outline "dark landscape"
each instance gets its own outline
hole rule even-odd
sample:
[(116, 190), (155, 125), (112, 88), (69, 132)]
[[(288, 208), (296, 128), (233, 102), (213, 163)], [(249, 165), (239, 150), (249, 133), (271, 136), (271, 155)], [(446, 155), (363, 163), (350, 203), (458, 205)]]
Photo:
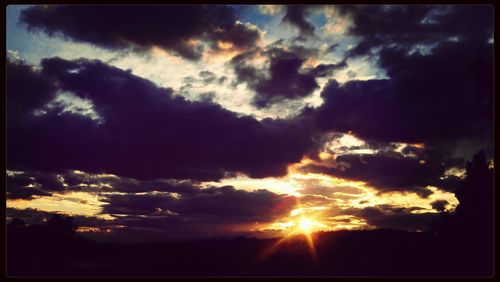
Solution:
[[(129, 244), (107, 243), (99, 243), (81, 238), (61, 239), (41, 233), (27, 231), (8, 234), (25, 240), (9, 244), (8, 267), (8, 274), (14, 276), (357, 276), (481, 276), (488, 277), (492, 275), (491, 250), (483, 249), (481, 241), (485, 238), (476, 238), (474, 242), (462, 242), (458, 240), (425, 233), (413, 233), (391, 230), (355, 231), (340, 231), (315, 234), (317, 253), (317, 258), (312, 260), (305, 239), (298, 237), (286, 242), (270, 257), (262, 259), (260, 254), (274, 244), (278, 239), (266, 239), (244, 238), (203, 240), (188, 242)], [(40, 237), (48, 240), (40, 241)]]

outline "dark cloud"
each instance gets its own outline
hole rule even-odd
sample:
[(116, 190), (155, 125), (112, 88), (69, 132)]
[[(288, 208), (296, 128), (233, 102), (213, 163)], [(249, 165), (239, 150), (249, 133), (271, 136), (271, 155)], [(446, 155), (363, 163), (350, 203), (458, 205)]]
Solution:
[(199, 96), (199, 101), (207, 103), (215, 103), (214, 101), (215, 95), (216, 97), (216, 92), (212, 91), (210, 91), (208, 92), (200, 93)]
[[(10, 208), (6, 208), (6, 216), (9, 218), (18, 218), (23, 220), (29, 225), (35, 225), (42, 224), (56, 214), (62, 214), (55, 212), (49, 212), (31, 208), (23, 209)], [(82, 216), (72, 215), (73, 221), (77, 226), (96, 227), (103, 227), (112, 226), (114, 225), (107, 220), (89, 216)]]
[(370, 54), (378, 47), (385, 47), (395, 44), (407, 51), (419, 44), (428, 46), (448, 40), (453, 37), (458, 37), (459, 40), (467, 40), (485, 43), (492, 36), (493, 20), (493, 6), (485, 5), (426, 6), (422, 5), (377, 5), (355, 6), (343, 5), (337, 7), (341, 14), (350, 16), (354, 24), (350, 29), (350, 33), (357, 36), (361, 39), (357, 46), (348, 52), (349, 56), (356, 56)]
[(217, 81), (217, 83), (221, 85), (224, 84), (224, 83), (227, 79), (227, 77), (225, 76), (221, 76)]
[(313, 76), (318, 77), (329, 77), (333, 75), (335, 71), (345, 68), (348, 66), (345, 60), (341, 62), (336, 64), (320, 64), (318, 65), (310, 72)]
[[(399, 57), (400, 61), (419, 64), (419, 67), (401, 67), (404, 71), (393, 72), (390, 80), (350, 81), (341, 86), (335, 81), (330, 81), (321, 94), (325, 102), (319, 109), (317, 123), (322, 130), (332, 129), (345, 132), (353, 131), (362, 138), (375, 139), (383, 141), (422, 142), (430, 142), (445, 138), (449, 139), (462, 137), (473, 132), (491, 130), (492, 96), (492, 87), (489, 87), (487, 97), (481, 98), (476, 97), (475, 84), (480, 83), (484, 87), (488, 88), (488, 84), (492, 83), (492, 70), (482, 73), (491, 80), (481, 82), (477, 81), (473, 70), (462, 62), (468, 58), (463, 55), (460, 59), (444, 48), (440, 52), (431, 58), (416, 56), (411, 58)], [(468, 55), (470, 63), (470, 56), (476, 56), (471, 53)]]
[(256, 224), (269, 223), (288, 215), (296, 204), (296, 199), (290, 196), (277, 194), (264, 190), (248, 191), (238, 190), (230, 186), (212, 187), (197, 190), (190, 194), (180, 192), (182, 196), (174, 197), (168, 194), (133, 194), (109, 195), (105, 201), (109, 202), (104, 207), (102, 213), (122, 215), (112, 222), (115, 225), (121, 225), (127, 227), (121, 230), (135, 233), (141, 232), (146, 233), (157, 232), (163, 236), (180, 238), (211, 236), (224, 236), (241, 232), (248, 232), (252, 225)]
[(81, 172), (82, 173), (77, 173), (73, 171), (69, 170), (62, 174), (65, 183), (69, 186), (75, 186), (81, 184), (89, 185), (92, 184), (96, 184), (100, 183), (100, 179), (97, 176)]
[[(193, 88), (193, 84), (197, 85), (200, 84), (208, 85), (211, 84), (215, 84), (222, 85), (228, 78), (224, 76), (219, 77), (214, 73), (208, 70), (204, 70), (199, 72), (198, 77), (188, 76), (182, 78), (182, 82), (185, 83), (179, 88), (180, 92), (189, 95), (189, 93)], [(212, 102), (216, 94), (216, 91), (210, 91), (208, 92), (200, 93), (197, 98), (198, 101)]]
[(7, 126), (23, 126), (23, 116), (45, 105), (55, 97), (55, 86), (48, 77), (38, 71), (31, 66), (25, 64), (21, 61), (8, 60), (6, 67), (6, 72), (9, 76), (6, 76), (6, 93), (17, 93), (14, 95), (6, 95), (6, 112)]
[(11, 174), (7, 174), (6, 179), (7, 177), (6, 184), (7, 198), (16, 199), (22, 198), (27, 199), (31, 198), (34, 196), (50, 196), (54, 192), (62, 192), (65, 188), (61, 180), (56, 173), (44, 173), (36, 171), (26, 171), (26, 172)]
[[(243, 172), (253, 177), (263, 177), (273, 175), (285, 175), (288, 164), (299, 161), (310, 144), (310, 139), (303, 127), (290, 121), (266, 119), (260, 122), (248, 116), (240, 117), (212, 103), (189, 102), (178, 96), (173, 96), (170, 89), (159, 88), (152, 83), (122, 70), (108, 66), (98, 61), (79, 60), (70, 61), (55, 58), (42, 60), (43, 74), (51, 78), (50, 83), (58, 85), (60, 90), (67, 91), (92, 101), (95, 111), (104, 119), (101, 125), (88, 118), (56, 109), (37, 117), (24, 112), (26, 119), (22, 127), (8, 127), (7, 138), (7, 168), (21, 170), (32, 169), (50, 171), (64, 171), (68, 169), (76, 169), (96, 173), (111, 173), (126, 177), (141, 178), (185, 178), (204, 180), (218, 180), (230, 172)], [(14, 81), (7, 79), (9, 89), (16, 89), (18, 83), (30, 84), (31, 75)], [(8, 92), (6, 96), (16, 96), (17, 92)]]
[(287, 6), (286, 13), (282, 20), (284, 22), (292, 25), (298, 28), (301, 36), (313, 36), (315, 28), (313, 24), (306, 20), (308, 13), (308, 6), (293, 5), (289, 5), (291, 6)]
[[(251, 235), (255, 236), (255, 234), (247, 229), (241, 228), (241, 224), (237, 223), (233, 223), (206, 217), (190, 217), (188, 221), (185, 218), (173, 215), (144, 216), (134, 215), (130, 215), (121, 217), (113, 221), (114, 225), (102, 225), (98, 227), (107, 230), (112, 230), (112, 232), (103, 234), (95, 234), (93, 237), (98, 240), (103, 240), (117, 242), (149, 242), (163, 242), (171, 240), (183, 240), (202, 239), (222, 237), (228, 237), (233, 238), (239, 235)], [(89, 237), (94, 234), (84, 234)]]
[(187, 76), (183, 78), (182, 81), (188, 85), (192, 86), (190, 85), (195, 82), (196, 82), (196, 78), (195, 78), (191, 76)]
[[(339, 8), (353, 14), (355, 27), (351, 32), (361, 37), (361, 43), (351, 52), (361, 52), (363, 44), (378, 48), (378, 62), (389, 78), (381, 80), (349, 81), (342, 85), (333, 80), (323, 89), (322, 96), (325, 102), (317, 111), (317, 126), (322, 130), (352, 131), (361, 138), (389, 142), (422, 142), (434, 144), (480, 137), (483, 143), (492, 143), (493, 91), (493, 45), (487, 42), (492, 33), (492, 11), (489, 6), (448, 7), (441, 13), (434, 13), (437, 18), (432, 24), (421, 24), (422, 19), (428, 17), (432, 7), (420, 6), (373, 6), (361, 7), (343, 6)], [(442, 37), (439, 42), (434, 37), (438, 35)], [(418, 48), (429, 49), (420, 52)]]
[[(183, 77), (181, 81), (185, 84), (180, 87), (180, 91), (189, 94), (189, 91), (193, 88), (193, 84), (198, 84), (200, 83), (206, 85), (213, 84), (217, 84), (222, 85), (228, 78), (225, 76), (218, 77), (215, 73), (207, 70), (203, 70), (198, 73), (198, 77), (188, 76)], [(200, 96), (205, 96), (198, 100), (208, 101), (212, 101), (215, 95), (215, 91), (211, 91), (200, 94)]]
[(258, 79), (261, 75), (257, 69), (253, 66), (247, 64), (246, 62), (258, 54), (260, 50), (256, 49), (246, 52), (245, 52), (236, 56), (231, 59), (231, 63), (234, 67), (234, 71), (237, 77), (236, 81), (233, 82), (233, 87), (240, 83), (246, 82), (251, 87)]
[(364, 181), (382, 193), (397, 191), (413, 192), (425, 198), (433, 193), (425, 187), (429, 185), (435, 185), (439, 187), (441, 183), (440, 177), (444, 174), (444, 166), (438, 160), (429, 160), (425, 163), (421, 164), (418, 159), (383, 155), (339, 155), (331, 165), (321, 165), (309, 164), (300, 169), (306, 172), (317, 172), (324, 173), (343, 178), (360, 181)]
[[(187, 180), (159, 179), (155, 180), (139, 180), (131, 178), (121, 177), (110, 175), (99, 175), (82, 172), (76, 173), (68, 171), (60, 175), (68, 185), (65, 190), (82, 190), (81, 186), (85, 187), (90, 185), (107, 186), (108, 191), (127, 193), (160, 192), (165, 192), (189, 194), (194, 193), (197, 189), (198, 182)], [(94, 192), (102, 191), (102, 188), (91, 190)]]
[(45, 190), (52, 191), (61, 191), (65, 189), (61, 180), (57, 175), (52, 173), (50, 174), (43, 173), (37, 172), (28, 172), (29, 175), (35, 179), (38, 184), (42, 186)]
[(254, 87), (257, 94), (255, 101), (255, 104), (259, 107), (265, 107), (273, 97), (280, 96), (288, 98), (303, 97), (312, 93), (318, 86), (313, 75), (300, 73), (299, 71), (304, 61), (293, 53), (288, 52), (284, 52), (280, 50), (274, 50), (271, 54), (271, 59), (269, 71), (271, 79), (259, 81)]
[(155, 214), (156, 212), (164, 210), (175, 201), (174, 197), (168, 194), (141, 195), (131, 194), (121, 195), (123, 194), (111, 194), (113, 195), (108, 195), (106, 201), (109, 203), (103, 207), (103, 213), (117, 215), (138, 215), (151, 216)]
[(260, 190), (252, 191), (238, 190), (230, 186), (216, 188), (214, 187), (202, 189), (197, 193), (182, 199), (182, 205), (176, 206), (173, 210), (181, 214), (212, 216), (219, 218), (230, 218), (240, 222), (269, 222), (287, 215), (296, 204), (295, 198), (290, 196), (276, 194), (267, 190)]
[(253, 103), (257, 108), (262, 108), (285, 99), (294, 99), (304, 97), (312, 93), (318, 86), (315, 78), (314, 73), (301, 71), (301, 68), (306, 59), (292, 52), (286, 51), (280, 48), (273, 48), (263, 53), (269, 57), (269, 66), (268, 73), (264, 70), (260, 70), (250, 65), (246, 64), (246, 59), (254, 55), (254, 53), (243, 54), (235, 57), (231, 60), (239, 83), (245, 82), (255, 93)]
[[(399, 62), (397, 68), (387, 67), (391, 79), (387, 80), (353, 81), (340, 85), (335, 81), (330, 81), (321, 94), (325, 102), (316, 112), (316, 125), (322, 130), (352, 131), (362, 138), (391, 142), (422, 142), (434, 144), (449, 142), (440, 146), (447, 150), (463, 144), (448, 145), (462, 139), (481, 138), (477, 143), (487, 146), (492, 143), (493, 77), (492, 61), (487, 59), (491, 46), (480, 52), (452, 43), (437, 48), (432, 56), (413, 55), (408, 57), (393, 50), (392, 56), (394, 60)], [(381, 60), (388, 66), (392, 64), (388, 58), (383, 56)], [(470, 66), (479, 59), (480, 70)], [(485, 91), (482, 96), (478, 96), (478, 88)], [(387, 57), (391, 51), (385, 51)], [(459, 150), (466, 150), (462, 145)], [(478, 80), (478, 70), (481, 76)]]
[(429, 225), (439, 215), (436, 213), (411, 213), (412, 211), (421, 209), (417, 207), (403, 208), (386, 205), (380, 205), (373, 207), (368, 207), (361, 209), (351, 208), (343, 212), (350, 215), (354, 215), (363, 219), (370, 225), (377, 228), (400, 229), (410, 231), (423, 230), (427, 230)]
[(250, 27), (240, 22), (236, 21), (230, 28), (224, 30), (216, 29), (216, 32), (209, 33), (208, 37), (212, 40), (212, 49), (218, 50), (219, 48), (216, 42), (227, 42), (233, 44), (235, 48), (242, 49), (248, 49), (254, 47), (256, 43), (261, 37), (260, 31), (255, 27)]
[(163, 180), (143, 181), (139, 181), (134, 179), (126, 178), (120, 178), (116, 177), (111, 181), (106, 181), (111, 185), (115, 191), (128, 193), (149, 192), (153, 191), (177, 193), (190, 194), (194, 193), (199, 189), (194, 186), (198, 183), (190, 181)]
[(448, 205), (448, 201), (444, 200), (438, 200), (431, 203), (432, 208), (440, 212), (446, 211), (445, 210), (446, 206)]
[(48, 6), (33, 6), (26, 9), (21, 12), (20, 20), (34, 30), (40, 30), (51, 36), (60, 36), (80, 42), (87, 42), (105, 48), (115, 50), (126, 49), (147, 50), (156, 46), (175, 53), (187, 59), (196, 60), (200, 58), (203, 52), (203, 46), (199, 44), (193, 44), (192, 40), (200, 40), (208, 43), (213, 49), (217, 49), (219, 41), (228, 42), (239, 48), (248, 48), (253, 46), (260, 37), (260, 32), (237, 21), (235, 10), (231, 7), (215, 5), (208, 6), (178, 5), (166, 5), (162, 6), (152, 5), (126, 5), (120, 6), (112, 5), (81, 5), (61, 6), (52, 5)]
[(356, 6), (343, 5), (336, 8), (343, 16), (347, 15), (351, 17), (354, 24), (350, 28), (349, 33), (357, 36), (361, 39), (357, 46), (349, 51), (348, 55), (352, 57), (369, 54), (373, 48), (394, 43), (408, 48), (417, 43), (431, 43), (443, 38), (446, 35), (437, 30), (435, 25), (425, 25), (420, 23), (433, 8), (430, 6), (419, 5), (405, 6), (394, 5), (386, 6), (378, 5)]
[(209, 71), (201, 71), (199, 74), (199, 75), (205, 84), (208, 84), (214, 82), (217, 78), (215, 74)]
[[(36, 182), (27, 175), (22, 174), (20, 175), (15, 175), (11, 176), (7, 175), (6, 180), (6, 195), (7, 199), (29, 199), (35, 196), (50, 196), (51, 194), (35, 186)], [(30, 184), (35, 187), (26, 187)]]
[(314, 47), (301, 45), (301, 41), (300, 41), (296, 39), (301, 37), (297, 37), (290, 40), (288, 40), (284, 41), (279, 44), (276, 44), (276, 48), (279, 48), (287, 50), (295, 54), (301, 58), (305, 59), (310, 58), (316, 58), (320, 55), (320, 51), (319, 49)]
[(179, 196), (174, 196), (168, 193), (148, 194), (117, 194), (109, 195), (106, 200), (108, 204), (104, 206), (103, 213), (108, 214), (140, 215), (149, 216), (154, 216), (160, 214), (170, 214), (177, 215), (183, 218), (198, 217), (206, 217), (210, 220), (244, 222), (259, 222), (263, 221), (268, 222), (287, 215), (296, 203), (294, 197), (276, 194), (266, 190), (258, 190), (250, 192), (243, 190), (238, 190), (231, 186), (224, 186), (190, 190), (179, 190)]
[(339, 44), (337, 43), (335, 43), (331, 45), (325, 50), (326, 53), (335, 51), (339, 46)]

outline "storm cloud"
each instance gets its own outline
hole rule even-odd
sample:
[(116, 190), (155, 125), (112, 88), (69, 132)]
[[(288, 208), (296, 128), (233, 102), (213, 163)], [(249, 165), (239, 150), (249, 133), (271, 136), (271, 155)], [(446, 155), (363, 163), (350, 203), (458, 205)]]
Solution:
[(492, 140), (492, 105), (493, 93), (492, 89), (493, 75), (492, 46), (485, 44), (476, 48), (458, 43), (444, 43), (435, 49), (432, 55), (409, 55), (394, 49), (384, 51), (380, 58), (382, 65), (388, 72), (390, 79), (382, 80), (350, 81), (342, 85), (332, 79), (320, 94), (325, 102), (315, 113), (317, 126), (322, 130), (352, 131), (362, 138), (388, 142), (433, 142), (478, 136), (478, 134)]
[(16, 93), (14, 94), (6, 94), (6, 113), (7, 125), (18, 126), (22, 126), (23, 117), (34, 110), (43, 106), (53, 99), (54, 99), (56, 89), (49, 78), (43, 74), (33, 69), (33, 67), (21, 61), (12, 61), (8, 60), (6, 66), (7, 79), (6, 90), (7, 93)]
[(296, 27), (299, 31), (301, 36), (313, 36), (315, 28), (314, 25), (309, 22), (306, 18), (308, 14), (308, 6), (292, 5), (287, 6), (286, 13), (282, 20), (284, 22)]
[(253, 47), (260, 38), (260, 33), (256, 28), (251, 28), (237, 20), (236, 13), (231, 7), (212, 5), (208, 6), (174, 5), (163, 6), (151, 5), (140, 6), (132, 5), (115, 6), (107, 5), (94, 6), (90, 5), (83, 5), (59, 6), (52, 5), (48, 6), (33, 6), (22, 11), (21, 21), (33, 30), (40, 30), (51, 36), (60, 36), (80, 42), (88, 42), (103, 48), (114, 50), (128, 49), (147, 50), (153, 47), (159, 47), (191, 60), (199, 60), (203, 54), (204, 48), (202, 42), (206, 42), (211, 49), (218, 50), (218, 42), (226, 42), (243, 49)]
[(296, 202), (294, 197), (276, 194), (266, 190), (247, 191), (243, 190), (238, 190), (231, 186), (226, 186), (222, 187), (212, 187), (200, 189), (196, 189), (194, 193), (184, 193), (181, 189), (178, 197), (170, 194), (149, 194), (144, 195), (134, 194), (118, 194), (108, 196), (106, 200), (108, 204), (104, 206), (103, 213), (112, 214), (137, 215), (151, 216), (160, 215), (175, 215), (182, 218), (199, 217), (209, 218), (210, 220), (242, 222), (269, 222), (289, 214), (290, 210), (295, 206)]
[[(317, 125), (322, 130), (351, 131), (362, 138), (390, 142), (434, 142), (475, 137), (479, 135), (491, 141), (492, 136), (493, 92), (493, 45), (488, 41), (492, 34), (492, 11), (486, 6), (470, 8), (464, 7), (434, 8), (422, 6), (370, 6), (366, 7), (340, 6), (340, 10), (352, 14), (355, 27), (351, 30), (352, 34), (360, 36), (361, 42), (351, 53), (367, 54), (368, 49), (378, 48), (378, 65), (387, 72), (388, 79), (360, 81), (349, 81), (341, 85), (336, 80), (331, 80), (321, 93), (325, 103), (317, 110)], [(438, 34), (443, 38), (438, 41), (434, 38)], [(366, 44), (370, 46), (366, 51), (361, 52)], [(427, 17), (431, 23), (422, 22)]]
[(400, 229), (409, 231), (426, 230), (432, 221), (437, 218), (438, 214), (436, 213), (411, 213), (419, 208), (400, 208), (387, 205), (380, 205), (373, 207), (369, 207), (361, 209), (353, 209), (348, 211), (349, 214), (355, 215), (366, 220), (369, 225), (379, 228)]
[[(142, 179), (167, 178), (179, 178), (205, 180), (218, 180), (230, 172), (242, 172), (254, 177), (286, 174), (288, 164), (299, 161), (310, 144), (310, 138), (304, 127), (285, 120), (274, 120), (266, 119), (260, 122), (249, 116), (239, 117), (213, 103), (189, 102), (173, 94), (171, 89), (160, 88), (148, 81), (121, 70), (96, 61), (84, 60), (68, 61), (57, 58), (43, 60), (41, 74), (51, 78), (53, 84), (57, 83), (59, 90), (73, 93), (92, 102), (94, 110), (103, 120), (102, 125), (85, 116), (79, 115), (56, 108), (37, 116), (25, 111), (26, 122), (20, 127), (8, 127), (7, 149), (9, 153), (8, 165), (10, 169), (57, 171), (73, 169), (99, 173), (110, 173)], [(7, 80), (8, 87), (17, 88), (19, 83), (29, 84), (33, 74), (28, 73), (25, 79)], [(7, 96), (15, 96), (18, 92), (12, 91)]]
[(383, 155), (342, 155), (337, 157), (332, 165), (306, 165), (302, 169), (307, 172), (318, 172), (352, 180), (365, 181), (376, 189), (381, 192), (406, 191), (416, 193), (422, 197), (428, 197), (432, 192), (425, 187), (429, 185), (439, 185), (440, 179), (444, 172), (444, 167), (439, 161), (429, 161), (425, 163), (421, 163), (418, 159)]
[(452, 6), (410, 5), (342, 5), (335, 8), (341, 15), (351, 17), (354, 24), (350, 28), (349, 33), (358, 37), (361, 41), (352, 49), (347, 54), (352, 57), (374, 54), (377, 48), (384, 48), (395, 45), (407, 51), (420, 46), (432, 46), (456, 38), (458, 40), (473, 41), (477, 43), (486, 43), (493, 34), (493, 10), (491, 6), (485, 5), (456, 5)]
[(234, 67), (238, 83), (246, 83), (255, 93), (253, 104), (259, 108), (267, 107), (271, 104), (287, 99), (295, 99), (304, 97), (311, 94), (318, 86), (314, 75), (320, 76), (332, 69), (332, 66), (326, 66), (324, 70), (312, 71), (305, 71), (301, 69), (306, 59), (298, 54), (278, 48), (273, 48), (262, 53), (268, 58), (269, 64), (269, 69), (259, 69), (245, 63), (247, 59), (255, 54), (250, 53), (244, 54), (234, 57), (231, 61)]

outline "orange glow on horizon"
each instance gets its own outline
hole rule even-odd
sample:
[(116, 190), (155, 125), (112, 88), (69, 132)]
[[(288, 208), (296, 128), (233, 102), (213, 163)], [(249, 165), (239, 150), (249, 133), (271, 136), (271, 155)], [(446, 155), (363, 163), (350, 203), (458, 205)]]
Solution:
[(296, 226), (292, 230), (277, 242), (267, 249), (260, 255), (260, 259), (265, 259), (269, 257), (274, 254), (280, 245), (287, 241), (297, 237), (298, 236), (304, 236), (310, 253), (311, 257), (316, 260), (317, 256), (316, 248), (314, 243), (313, 232), (320, 227), (325, 227), (325, 225), (313, 219), (302, 217), (296, 222), (291, 223), (292, 226)]
[(300, 235), (304, 236), (310, 253), (311, 257), (316, 260), (317, 256), (316, 248), (314, 243), (313, 232), (327, 229), (326, 225), (318, 221), (317, 218), (321, 216), (321, 213), (318, 213), (314, 216), (305, 216), (303, 210), (301, 210), (300, 198), (297, 198), (297, 206), (300, 208), (292, 210), (290, 216), (295, 219), (283, 224), (283, 227), (292, 228), (286, 235), (273, 245), (265, 250), (260, 256), (260, 259), (265, 259), (274, 254), (280, 245), (285, 242)]

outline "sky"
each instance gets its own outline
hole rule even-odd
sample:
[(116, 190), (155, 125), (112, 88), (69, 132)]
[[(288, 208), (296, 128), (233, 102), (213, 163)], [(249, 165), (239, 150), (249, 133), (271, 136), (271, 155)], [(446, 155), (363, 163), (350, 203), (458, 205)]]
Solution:
[(8, 5), (7, 9), (6, 116), (6, 190), (7, 220), (18, 217), (35, 224), (55, 213), (73, 216), (81, 234), (110, 240), (145, 241), (232, 236), (281, 237), (304, 225), (315, 231), (389, 228), (421, 232), (442, 210), (453, 211), (459, 203), (454, 194), (465, 176), (465, 164), (480, 149), (493, 159), (493, 6), (483, 5), (430, 6), (414, 5), (333, 6), (227, 5), (77, 6)]

